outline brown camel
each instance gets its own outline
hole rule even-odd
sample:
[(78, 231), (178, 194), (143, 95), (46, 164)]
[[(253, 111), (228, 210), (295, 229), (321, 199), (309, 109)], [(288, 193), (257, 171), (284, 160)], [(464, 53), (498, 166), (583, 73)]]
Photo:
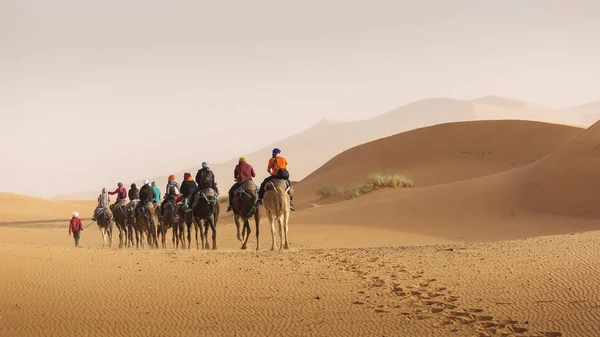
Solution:
[(127, 206), (126, 212), (127, 216), (128, 234), (128, 247), (133, 247), (134, 243), (133, 237), (134, 231), (135, 233), (137, 242), (135, 246), (139, 248), (139, 228), (137, 225), (137, 221), (136, 217), (135, 212), (136, 207), (139, 202), (139, 199), (131, 201)]
[[(177, 249), (181, 242), (181, 248), (185, 249), (184, 231), (184, 227), (182, 219), (176, 219), (176, 214), (178, 214), (181, 207), (181, 203), (175, 204), (174, 198), (171, 198), (164, 206), (164, 214), (161, 220), (161, 222), (163, 249), (166, 245), (166, 233), (169, 228), (172, 228), (172, 240), (174, 249)], [(157, 212), (159, 209), (157, 207)]]
[[(191, 206), (187, 210), (180, 206), (178, 209), (179, 221), (179, 226), (178, 230), (181, 238), (180, 240), (182, 243), (182, 247), (184, 247), (185, 241), (185, 230), (184, 226), (187, 227), (187, 249), (190, 249), (191, 243), (191, 228), (194, 223), (193, 215)], [(196, 241), (198, 241), (198, 227), (194, 225), (195, 231)]]
[[(234, 220), (237, 228), (237, 239), (243, 243), (241, 249), (244, 250), (247, 248), (247, 243), (251, 233), (249, 219), (253, 217), (256, 227), (256, 250), (259, 250), (259, 231), (260, 213), (258, 207), (256, 206), (257, 196), (257, 187), (253, 180), (251, 179), (246, 181), (239, 187), (233, 191), (233, 203), (232, 208), (234, 216)], [(240, 218), (244, 225), (240, 227)]]
[[(288, 192), (293, 193), (286, 180), (276, 178), (268, 182), (265, 187), (265, 192), (263, 200), (263, 204), (269, 221), (271, 226), (272, 242), (271, 250), (275, 250), (275, 226), (274, 221), (277, 220), (279, 224), (279, 231), (280, 241), (279, 250), (281, 250), (283, 243), (283, 248), (287, 249), (289, 248), (288, 239), (288, 226), (290, 214), (290, 196)], [(282, 236), (285, 235), (285, 242)]]
[(103, 241), (103, 247), (112, 247), (112, 233), (113, 219), (113, 215), (109, 207), (103, 207), (98, 215), (96, 215), (96, 221), (101, 233)]
[[(218, 196), (212, 188), (206, 188), (208, 189), (203, 189), (197, 192), (194, 200), (193, 211), (193, 216), (195, 224), (199, 228), (202, 242), (202, 249), (210, 249), (208, 241), (208, 226), (212, 229), (213, 250), (217, 250), (216, 237), (216, 227), (219, 215), (219, 209)], [(202, 229), (202, 222), (204, 225), (204, 232)], [(197, 237), (196, 235), (197, 249), (198, 245)]]
[(111, 205), (110, 209), (114, 216), (114, 220), (117, 228), (119, 231), (119, 248), (122, 248), (124, 245), (128, 247), (128, 226), (127, 205), (127, 201), (121, 201), (120, 203)]
[[(159, 226), (157, 214), (160, 210), (156, 208), (152, 202), (149, 202), (139, 208), (137, 218), (137, 223), (138, 231), (140, 234), (142, 242), (143, 240), (143, 233), (146, 232), (147, 236), (148, 245), (152, 248), (159, 248), (157, 236), (157, 227)], [(143, 242), (142, 247), (143, 249)]]

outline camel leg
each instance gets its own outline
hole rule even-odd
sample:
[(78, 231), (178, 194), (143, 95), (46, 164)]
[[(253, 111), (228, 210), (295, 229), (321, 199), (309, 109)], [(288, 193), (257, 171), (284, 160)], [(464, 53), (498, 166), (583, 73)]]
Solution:
[(136, 228), (135, 233), (136, 245), (136, 249), (139, 249), (140, 240), (139, 236), (139, 232)]
[(275, 250), (275, 225), (273, 216), (268, 210), (267, 212), (267, 216), (271, 227), (272, 241), (272, 245), (271, 249), (272, 251)]
[(242, 245), (241, 249), (244, 250), (247, 248), (247, 243), (251, 232), (248, 219), (247, 221), (246, 219), (243, 224), (245, 234), (244, 237), (243, 245)]
[(180, 222), (179, 231), (179, 241), (181, 245), (181, 249), (185, 249), (185, 224), (182, 220), (182, 222)]
[(203, 225), (202, 219), (198, 219), (198, 231), (200, 234), (200, 240), (201, 238), (200, 245), (200, 249), (204, 249), (204, 248)]
[(186, 248), (190, 249), (191, 243), (191, 232), (192, 224), (190, 223), (185, 225), (187, 225), (187, 235), (188, 247)]
[(141, 228), (139, 231), (139, 234), (140, 240), (139, 240), (141, 248), (144, 249), (144, 232)]
[(217, 243), (216, 239), (217, 235), (216, 226), (216, 222), (217, 216), (214, 217), (215, 220), (208, 220), (211, 222), (209, 222), (212, 232), (213, 250), (216, 250), (217, 248)]
[(113, 226), (113, 221), (110, 221), (108, 229), (109, 247), (112, 247), (113, 237), (113, 232), (112, 234)]
[(258, 212), (256, 209), (254, 216), (256, 228), (256, 250), (259, 250), (259, 225), (260, 217)]
[[(245, 231), (245, 227), (241, 233), (240, 229), (241, 229), (238, 216), (234, 214), (234, 222), (236, 226), (237, 232), (237, 237), (238, 241), (243, 242), (243, 236)], [(241, 248), (244, 249), (246, 248)]]
[(208, 235), (209, 225), (208, 221), (211, 221), (209, 220), (205, 220), (204, 223), (204, 237), (206, 241), (205, 242), (204, 248), (206, 249), (210, 249), (210, 245), (208, 239)]
[(178, 224), (172, 226), (172, 236), (173, 248), (176, 249), (177, 249), (179, 244), (178, 240), (179, 236), (178, 231)]
[(290, 212), (285, 210), (283, 218), (284, 222), (284, 232), (285, 238), (284, 249), (289, 249), (288, 238), (288, 232), (289, 224)]
[(280, 215), (277, 220), (279, 227), (279, 235), (280, 237), (279, 248), (277, 249), (281, 250), (283, 247), (283, 215)]
[(123, 246), (123, 230), (121, 226), (119, 225), (118, 224), (119, 236), (119, 248), (122, 248)]
[(207, 220), (203, 220), (203, 224), (200, 227), (202, 242), (202, 249), (209, 249), (208, 236), (208, 225)]
[(195, 237), (197, 248), (198, 249), (200, 249), (199, 244), (198, 238), (198, 234), (200, 231), (200, 235), (202, 233), (201, 230), (200, 224), (200, 220), (197, 221), (199, 222), (195, 222), (194, 225), (195, 233)]

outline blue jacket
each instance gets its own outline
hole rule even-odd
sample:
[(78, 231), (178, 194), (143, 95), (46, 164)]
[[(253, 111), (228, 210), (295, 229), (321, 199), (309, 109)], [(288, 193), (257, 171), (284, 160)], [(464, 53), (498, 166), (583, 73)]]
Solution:
[(154, 201), (156, 202), (160, 202), (161, 198), (161, 192), (159, 188), (155, 185), (154, 187), (153, 185), (153, 189), (154, 191), (156, 196), (155, 197)]

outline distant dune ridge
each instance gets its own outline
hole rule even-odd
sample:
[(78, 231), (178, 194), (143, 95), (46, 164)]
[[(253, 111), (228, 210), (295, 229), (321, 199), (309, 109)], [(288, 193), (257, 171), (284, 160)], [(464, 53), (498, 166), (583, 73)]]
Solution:
[[(289, 169), (293, 180), (303, 179), (334, 156), (354, 146), (414, 129), (443, 123), (465, 121), (504, 119), (519, 119), (580, 126), (589, 126), (594, 115), (593, 111), (597, 111), (596, 116), (600, 116), (600, 104), (594, 104), (562, 110), (553, 109), (522, 101), (496, 96), (485, 96), (472, 101), (447, 98), (434, 98), (421, 100), (410, 103), (371, 119), (348, 122), (339, 122), (323, 120), (307, 130), (276, 142), (252, 153), (240, 153), (256, 169), (258, 182), (267, 176), (266, 167), (272, 148), (279, 147), (289, 162)], [(210, 158), (206, 158), (214, 171), (222, 193), (225, 193), (233, 182), (233, 170), (237, 162), (237, 157), (225, 163), (211, 163)], [(180, 182), (185, 171), (194, 174), (201, 167), (199, 162), (197, 167), (182, 169), (175, 167), (173, 172), (165, 172), (161, 176), (141, 177), (136, 182), (139, 186), (145, 178), (155, 182), (163, 190), (169, 174), (175, 174)], [(91, 199), (96, 198), (102, 186), (98, 186), (98, 191), (84, 191), (56, 197), (60, 200)], [(128, 185), (133, 182), (123, 181)]]

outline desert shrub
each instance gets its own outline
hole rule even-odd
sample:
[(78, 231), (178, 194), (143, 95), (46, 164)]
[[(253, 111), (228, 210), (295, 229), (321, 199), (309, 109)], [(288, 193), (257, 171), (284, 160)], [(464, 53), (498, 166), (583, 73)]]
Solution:
[(325, 198), (330, 196), (338, 191), (338, 188), (335, 186), (329, 186), (321, 189), (317, 192), (320, 197)]
[(373, 173), (368, 176), (365, 183), (363, 187), (367, 190), (371, 191), (384, 188), (415, 187), (414, 183), (410, 180), (401, 175), (389, 172), (384, 173)]
[(373, 173), (369, 174), (363, 186), (355, 188), (349, 188), (344, 191), (343, 194), (348, 200), (376, 190), (386, 188), (404, 188), (415, 187), (415, 183), (401, 175), (389, 172), (383, 173)]

